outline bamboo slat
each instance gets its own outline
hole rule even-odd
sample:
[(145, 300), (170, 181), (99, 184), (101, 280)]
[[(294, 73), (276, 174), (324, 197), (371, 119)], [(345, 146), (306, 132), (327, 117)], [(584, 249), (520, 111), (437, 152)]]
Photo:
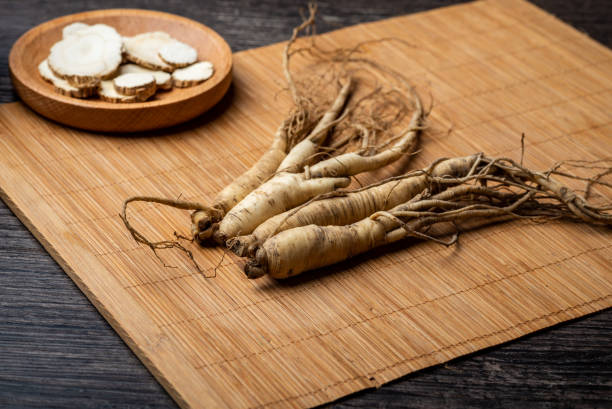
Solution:
[[(164, 268), (151, 252), (133, 241), (117, 216), (123, 200), (132, 195), (153, 195), (207, 201), (224, 185), (250, 166), (263, 151), (289, 106), (289, 97), (279, 89), (281, 44), (235, 54), (234, 87), (222, 104), (202, 118), (176, 129), (126, 137), (81, 132), (44, 120), (19, 103), (0, 106), (0, 186), (3, 199), (23, 221), (182, 407), (284, 408), (314, 406), (364, 388), (374, 387), (403, 375), (612, 305), (611, 235), (604, 229), (559, 222), (540, 224), (521, 221), (466, 232), (458, 247), (444, 248), (432, 243), (409, 242), (283, 283), (267, 279), (249, 281), (241, 274), (240, 261), (216, 248), (191, 248), (206, 275), (198, 274), (183, 255), (168, 250), (160, 255), (175, 268)], [(556, 160), (571, 158), (596, 159), (612, 156), (612, 52), (525, 1), (505, 0), (476, 2), (339, 30), (321, 37), (321, 45), (350, 45), (359, 41), (392, 36), (406, 39), (417, 47), (370, 46), (367, 52), (407, 74), (424, 96), (430, 92), (436, 102), (421, 152), (411, 165), (420, 168), (440, 156), (462, 155), (480, 151), (519, 158), (521, 132), (527, 134), (525, 163), (532, 168), (547, 168)], [(134, 206), (130, 217), (151, 238), (168, 238), (174, 230), (187, 234), (189, 213), (146, 204)]]

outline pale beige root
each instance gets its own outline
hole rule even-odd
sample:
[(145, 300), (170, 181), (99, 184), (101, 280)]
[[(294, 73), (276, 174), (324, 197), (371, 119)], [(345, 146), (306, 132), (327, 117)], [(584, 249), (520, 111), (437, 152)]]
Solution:
[(318, 151), (320, 145), (325, 139), (327, 132), (339, 115), (345, 105), (351, 89), (350, 78), (342, 87), (333, 103), (306, 138), (293, 147), (278, 167), (277, 172), (272, 178), (254, 190), (228, 212), (226, 216), (218, 225), (219, 229), (214, 234), (214, 239), (220, 244), (225, 244), (226, 240), (235, 237), (240, 234), (249, 234), (260, 224), (268, 218), (292, 208), (305, 202), (319, 194), (326, 193), (340, 187), (347, 187), (351, 180), (347, 178), (324, 178), (308, 180), (308, 175), (301, 173), (291, 173), (301, 171), (304, 162)]
[(254, 260), (250, 260), (244, 268), (248, 278), (257, 278), (263, 275), (267, 274), (274, 278), (287, 278), (309, 270), (333, 264), (370, 250), (385, 243), (386, 231), (384, 224), (368, 219), (362, 221), (349, 226), (323, 226), (310, 225), (284, 231), (265, 241), (262, 246), (258, 249)]
[[(557, 171), (558, 164), (546, 172), (534, 172), (510, 159), (505, 158), (497, 159), (482, 159), (488, 161), (491, 168), (495, 169), (500, 176), (493, 173), (483, 176), (482, 180), (490, 181), (494, 183), (505, 183), (522, 188), (530, 182), (534, 185), (528, 187), (530, 193), (538, 193), (542, 192), (548, 196), (564, 204), (572, 214), (583, 222), (593, 224), (612, 225), (612, 215), (604, 211), (610, 210), (612, 206), (596, 206), (589, 203), (585, 197), (580, 195), (559, 181), (549, 177), (553, 174), (580, 180), (588, 181), (587, 187), (593, 184), (600, 184), (612, 188), (611, 184), (592, 178), (583, 178)], [(602, 175), (612, 173), (612, 167), (607, 167)], [(508, 177), (513, 180), (506, 182), (504, 177)], [(608, 162), (611, 160), (604, 160), (601, 162)]]
[(132, 37), (124, 37), (125, 58), (129, 61), (153, 70), (160, 70), (168, 72), (173, 72), (175, 67), (163, 61), (159, 56), (159, 50), (164, 46), (171, 42), (176, 41), (167, 33), (159, 31), (153, 32), (142, 33)]
[(262, 222), (275, 215), (284, 212), (301, 204), (318, 195), (330, 192), (339, 188), (345, 187), (350, 184), (350, 178), (329, 178), (307, 179), (304, 174), (287, 173), (283, 172), (274, 177), (254, 190), (228, 212), (219, 225), (218, 229), (213, 236), (218, 243), (225, 244), (227, 240), (242, 234), (249, 234)]
[(409, 200), (420, 193), (438, 178), (460, 178), (468, 175), (479, 158), (478, 154), (465, 157), (453, 158), (434, 162), (429, 168), (411, 172), (406, 175), (392, 178), (358, 190), (345, 192), (340, 191), (325, 195), (319, 200), (314, 199), (303, 206), (298, 207), (272, 217), (263, 222), (249, 235), (239, 236), (229, 241), (229, 246), (232, 251), (239, 256), (254, 256), (259, 244), (282, 231), (311, 224), (320, 226), (333, 225), (348, 225), (356, 222), (378, 211), (390, 209)]
[(113, 75), (117, 70), (122, 60), (122, 38), (112, 27), (102, 24), (97, 24), (72, 31), (63, 39), (52, 46), (48, 59), (49, 66), (55, 75), (66, 80), (73, 86), (87, 88), (96, 87), (100, 80)]
[[(213, 204), (209, 210), (196, 211), (192, 215), (192, 236), (202, 244), (212, 237), (213, 233), (217, 231), (219, 223), (232, 208), (263, 183), (275, 175), (282, 161), (286, 158), (288, 151), (292, 151), (304, 138), (308, 136), (315, 113), (308, 109), (309, 105), (297, 90), (289, 68), (290, 54), (291, 47), (300, 32), (314, 22), (313, 8), (309, 19), (293, 30), (292, 37), (284, 48), (283, 57), (284, 74), (294, 103), (293, 110), (277, 131), (271, 146), (252, 168), (248, 170), (220, 192), (214, 200)], [(343, 101), (340, 105), (344, 105)]]
[(112, 80), (106, 81), (101, 81), (98, 88), (98, 95), (100, 99), (107, 102), (118, 103), (125, 103), (140, 102), (135, 95), (128, 96), (118, 93), (116, 90)]
[(207, 61), (202, 61), (183, 68), (176, 69), (172, 74), (173, 84), (175, 87), (182, 88), (194, 86), (207, 80), (213, 75), (214, 71), (213, 64)]
[(197, 52), (194, 48), (180, 41), (175, 40), (173, 42), (166, 44), (159, 49), (159, 57), (166, 63), (172, 66), (179, 68), (185, 67), (195, 63), (198, 59)]
[(80, 88), (73, 86), (67, 81), (56, 76), (50, 69), (48, 65), (47, 58), (39, 64), (38, 69), (42, 78), (54, 85), (54, 91), (60, 94), (77, 98), (87, 98), (96, 94), (96, 87), (88, 87)]
[(160, 70), (151, 70), (147, 68), (142, 67), (136, 64), (124, 64), (119, 67), (119, 75), (131, 73), (145, 73), (153, 75), (155, 79), (158, 90), (167, 90), (172, 89), (172, 79), (171, 74)]
[(78, 31), (86, 28), (90, 27), (89, 25), (81, 22), (76, 22), (65, 26), (62, 30), (62, 37), (65, 38)]
[(116, 91), (120, 94), (128, 96), (135, 96), (138, 101), (145, 101), (155, 94), (157, 86), (155, 78), (152, 74), (144, 73), (127, 73), (116, 77), (113, 81), (114, 86)]
[(54, 92), (67, 96), (83, 99), (92, 97), (96, 95), (97, 91), (97, 87), (89, 87), (77, 88), (65, 81), (61, 79), (61, 81), (54, 82)]
[(311, 177), (342, 176), (350, 176), (380, 168), (396, 161), (405, 155), (413, 153), (418, 141), (418, 135), (424, 124), (425, 114), (419, 97), (415, 90), (413, 91), (416, 108), (407, 129), (399, 139), (392, 147), (388, 149), (370, 156), (366, 156), (367, 149), (361, 152), (351, 152), (340, 155), (315, 164), (310, 168)]
[(330, 128), (335, 122), (339, 116), (350, 94), (352, 86), (352, 81), (349, 77), (340, 90), (336, 98), (329, 109), (323, 115), (315, 127), (307, 137), (293, 148), (279, 166), (279, 171), (301, 171), (307, 160), (315, 155), (326, 138)]
[(431, 197), (422, 197), (397, 206), (389, 211), (379, 211), (366, 218), (347, 226), (324, 226), (308, 225), (284, 231), (268, 239), (258, 248), (254, 258), (250, 259), (244, 268), (248, 278), (256, 278), (266, 274), (276, 278), (284, 278), (341, 261), (379, 246), (410, 237), (432, 240), (445, 245), (455, 244), (459, 233), (446, 242), (428, 233), (431, 226), (449, 223), (457, 228), (461, 222), (475, 222), (479, 225), (518, 218), (556, 219), (565, 218), (578, 222), (608, 226), (612, 226), (611, 204), (595, 206), (564, 184), (550, 177), (555, 174), (595, 183), (612, 186), (595, 178), (582, 178), (562, 173), (554, 168), (546, 172), (534, 172), (509, 159), (491, 159), (479, 155), (477, 162), (478, 168), (473, 167), (469, 175), (463, 178), (433, 178), (438, 184), (462, 182)]
[(223, 189), (215, 198), (210, 209), (206, 209), (195, 211), (192, 215), (192, 235), (198, 242), (203, 242), (211, 237), (214, 230), (216, 230), (218, 223), (224, 216), (231, 209), (252, 191), (273, 175), (281, 162), (286, 155), (287, 145), (287, 125), (288, 121), (285, 121), (276, 132), (272, 143), (270, 147), (255, 164)]
[[(252, 197), (246, 196), (245, 201), (238, 204), (219, 225), (219, 229), (214, 238), (220, 243), (224, 243), (235, 250), (238, 254), (242, 254), (253, 246), (253, 239), (246, 239), (243, 244), (240, 239), (233, 240), (240, 235), (248, 235), (261, 224), (282, 212), (287, 211), (310, 200), (314, 196), (295, 195), (300, 200), (292, 202), (285, 200), (289, 191), (299, 192), (300, 188), (296, 185), (286, 184), (274, 190), (270, 188), (275, 179), (284, 178), (284, 174), (304, 167), (304, 171), (300, 177), (305, 181), (312, 180), (314, 181), (327, 178), (351, 176), (360, 172), (377, 169), (400, 158), (415, 146), (418, 133), (424, 117), (424, 113), (419, 98), (415, 95), (415, 101), (416, 109), (408, 130), (392, 148), (368, 157), (357, 154), (345, 154), (320, 162), (329, 165), (320, 167), (318, 163), (309, 168), (304, 166), (307, 159), (316, 155), (325, 137), (326, 131), (335, 121), (345, 103), (350, 91), (351, 84), (350, 79), (342, 88), (337, 98), (310, 135), (290, 152), (278, 168), (280, 172), (271, 180), (252, 193)], [(353, 165), (345, 166), (341, 161), (346, 158)], [(341, 168), (336, 165), (336, 160), (340, 160)], [(266, 200), (256, 195), (266, 195)], [(313, 175), (312, 168), (318, 172)], [(268, 201), (273, 198), (273, 202)]]
[[(307, 271), (331, 265), (363, 253), (386, 244), (401, 240), (409, 236), (418, 236), (416, 228), (417, 220), (405, 225), (397, 218), (372, 218), (368, 217), (350, 225), (338, 226), (325, 226), (309, 225), (284, 231), (266, 240), (257, 250), (255, 257), (249, 260), (245, 266), (245, 272), (248, 278), (257, 278), (267, 274), (274, 278), (281, 279), (291, 277)], [(475, 217), (498, 216), (505, 213), (489, 212), (485, 214), (476, 214)], [(454, 217), (459, 220), (460, 215)], [(447, 221), (454, 220), (449, 217)], [(431, 224), (435, 224), (432, 218)]]

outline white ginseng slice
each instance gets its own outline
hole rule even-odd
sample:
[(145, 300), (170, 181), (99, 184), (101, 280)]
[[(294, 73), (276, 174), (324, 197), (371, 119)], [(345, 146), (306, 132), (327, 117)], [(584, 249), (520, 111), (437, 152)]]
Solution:
[(99, 85), (98, 94), (101, 99), (107, 102), (120, 103), (138, 102), (136, 95), (128, 96), (124, 95), (117, 92), (115, 88), (114, 84), (112, 80), (106, 81), (101, 81)]
[(85, 27), (82, 29), (76, 30), (71, 33), (71, 35), (74, 34), (79, 35), (90, 32), (94, 32), (98, 34), (104, 38), (109, 41), (118, 42), (123, 43), (123, 37), (118, 33), (114, 27), (104, 24), (96, 24), (91, 26)]
[(206, 80), (212, 76), (214, 71), (212, 63), (208, 62), (199, 62), (184, 68), (175, 70), (172, 75), (174, 84), (177, 87), (181, 88), (193, 86)]
[(96, 87), (81, 88), (77, 88), (71, 85), (65, 80), (60, 79), (60, 80), (53, 83), (55, 92), (60, 93), (60, 94), (77, 98), (88, 98), (94, 96), (96, 93)]
[(38, 69), (43, 79), (44, 79), (54, 85), (54, 91), (64, 95), (79, 98), (87, 98), (95, 94), (97, 88), (91, 87), (78, 88), (73, 86), (67, 81), (56, 76), (49, 67), (47, 59), (45, 59), (39, 64)]
[(124, 45), (126, 58), (130, 61), (149, 69), (158, 70), (162, 70), (168, 72), (172, 72), (175, 68), (163, 61), (159, 56), (159, 50), (167, 44), (175, 41), (170, 35), (164, 32), (147, 32), (131, 37), (124, 37)]
[(90, 27), (89, 25), (81, 22), (75, 22), (64, 27), (62, 31), (62, 37), (65, 38), (78, 31), (82, 30), (82, 29)]
[(158, 89), (167, 90), (172, 89), (172, 78), (170, 74), (166, 72), (158, 70), (151, 70), (140, 66), (135, 64), (126, 64), (119, 67), (119, 75), (131, 73), (146, 73), (151, 74), (154, 76), (156, 83)]
[(117, 77), (113, 80), (114, 85), (117, 92), (124, 95), (135, 95), (138, 99), (145, 100), (154, 94), (156, 90), (156, 82), (154, 77), (152, 74), (144, 73), (126, 73), (128, 74), (123, 74)]
[(99, 82), (100, 78), (104, 79), (114, 75), (122, 59), (122, 38), (112, 27), (101, 24), (96, 24), (71, 33), (65, 38), (52, 46), (48, 60), (49, 65), (54, 74), (69, 81), (73, 85), (86, 87)]
[(192, 47), (182, 42), (176, 40), (167, 44), (159, 49), (159, 57), (165, 62), (176, 67), (185, 67), (194, 63), (197, 61), (197, 51)]
[(41, 74), (42, 78), (51, 83), (53, 83), (54, 79), (58, 79), (49, 68), (47, 59), (44, 59), (38, 66), (39, 73)]

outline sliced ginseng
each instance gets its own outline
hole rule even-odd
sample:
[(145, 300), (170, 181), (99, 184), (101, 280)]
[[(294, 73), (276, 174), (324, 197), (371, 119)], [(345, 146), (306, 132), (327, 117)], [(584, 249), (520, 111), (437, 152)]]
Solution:
[(166, 72), (158, 70), (157, 71), (148, 69), (135, 64), (126, 64), (119, 67), (119, 75), (131, 73), (144, 73), (151, 74), (154, 76), (157, 87), (157, 89), (168, 90), (172, 88), (172, 78), (170, 74)]
[(198, 84), (206, 80), (212, 76), (214, 71), (212, 63), (208, 62), (199, 62), (184, 68), (178, 69), (172, 73), (174, 86), (181, 88), (193, 86)]
[(81, 22), (76, 22), (71, 24), (64, 27), (62, 31), (62, 38), (66, 38), (72, 34), (85, 28), (91, 27), (89, 25)]
[(124, 37), (125, 56), (127, 60), (147, 68), (155, 70), (162, 70), (167, 72), (171, 72), (175, 69), (172, 65), (168, 64), (161, 59), (159, 55), (159, 50), (166, 45), (175, 41), (170, 35), (164, 32), (159, 31), (157, 32), (150, 32), (144, 33), (131, 37)]
[(39, 64), (38, 69), (43, 79), (53, 84), (55, 91), (63, 95), (79, 98), (86, 98), (95, 94), (96, 88), (88, 87), (79, 88), (72, 85), (67, 81), (56, 76), (49, 67), (47, 59), (45, 59)]
[(47, 59), (45, 59), (39, 64), (38, 68), (40, 75), (41, 73), (42, 78), (51, 83), (53, 83), (55, 79), (59, 79), (58, 77), (53, 74), (48, 65), (48, 63)]
[(197, 51), (192, 47), (182, 42), (175, 40), (165, 45), (159, 49), (159, 57), (168, 64), (178, 68), (185, 67), (195, 63), (197, 60)]
[(156, 93), (156, 82), (154, 77), (152, 74), (144, 73), (128, 73), (116, 77), (113, 81), (115, 89), (118, 93), (127, 96), (135, 96), (140, 101), (145, 101)]
[(129, 96), (123, 95), (117, 92), (114, 85), (112, 79), (107, 81), (101, 81), (99, 85), (98, 94), (100, 98), (104, 101), (116, 103), (120, 103), (139, 102), (135, 95)]
[(69, 30), (69, 34), (62, 40), (52, 46), (48, 60), (48, 65), (55, 75), (68, 81), (72, 85), (78, 87), (94, 88), (100, 80), (112, 77), (116, 72), (122, 60), (122, 38), (112, 27), (102, 24), (97, 24), (76, 30)]

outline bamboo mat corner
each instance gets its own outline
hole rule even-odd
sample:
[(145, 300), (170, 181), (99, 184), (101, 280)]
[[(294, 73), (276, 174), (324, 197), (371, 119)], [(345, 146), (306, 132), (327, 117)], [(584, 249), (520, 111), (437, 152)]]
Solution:
[[(264, 150), (289, 103), (287, 97), (274, 98), (279, 85), (281, 44), (235, 54), (235, 94), (230, 107), (215, 120), (174, 134), (161, 134), (148, 138), (102, 136), (65, 128), (40, 118), (19, 103), (0, 106), (0, 191), (2, 198), (35, 235), (182, 407), (282, 408), (315, 406), (365, 388), (377, 386), (416, 370), (434, 365), (612, 305), (611, 234), (605, 229), (555, 222), (537, 224), (521, 221), (465, 233), (460, 247), (442, 248), (433, 243), (417, 243), (337, 266), (290, 283), (245, 279), (236, 258), (226, 257), (218, 268), (220, 249), (194, 249), (205, 274), (198, 274), (182, 255), (169, 251), (161, 255), (172, 268), (164, 268), (149, 250), (133, 242), (117, 215), (125, 197), (142, 194), (207, 201), (225, 184), (249, 167)], [(402, 71), (436, 102), (422, 151), (412, 165), (419, 168), (437, 157), (484, 152), (490, 155), (519, 156), (521, 132), (527, 135), (525, 162), (532, 168), (546, 168), (561, 158), (601, 159), (612, 154), (612, 52), (529, 3), (518, 0), (475, 2), (353, 27), (320, 36), (322, 44), (339, 46), (382, 37), (403, 37), (420, 46), (406, 51), (384, 46), (369, 51)], [(189, 227), (187, 213), (148, 204), (135, 207), (130, 216), (149, 237), (169, 237), (177, 226)]]

